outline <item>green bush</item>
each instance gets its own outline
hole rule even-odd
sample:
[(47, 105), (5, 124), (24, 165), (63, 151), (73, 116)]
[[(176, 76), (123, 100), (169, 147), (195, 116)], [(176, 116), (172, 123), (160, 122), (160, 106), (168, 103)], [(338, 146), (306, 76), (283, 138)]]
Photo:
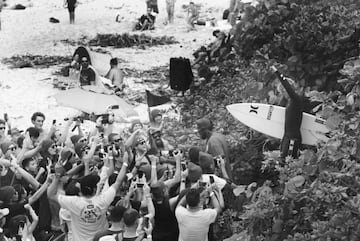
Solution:
[(245, 18), (237, 25), (235, 35), (235, 44), (237, 52), (244, 58), (249, 60), (258, 55), (285, 65), (286, 69), (285, 74), (299, 81), (305, 86), (317, 86), (321, 88), (331, 88), (335, 84), (334, 80), (338, 77), (338, 72), (347, 59), (359, 55), (358, 41), (360, 37), (360, 31), (359, 27), (360, 19), (358, 12), (360, 4), (353, 0), (343, 1), (334, 0), (328, 1), (270, 0), (263, 0), (257, 7), (247, 7)]

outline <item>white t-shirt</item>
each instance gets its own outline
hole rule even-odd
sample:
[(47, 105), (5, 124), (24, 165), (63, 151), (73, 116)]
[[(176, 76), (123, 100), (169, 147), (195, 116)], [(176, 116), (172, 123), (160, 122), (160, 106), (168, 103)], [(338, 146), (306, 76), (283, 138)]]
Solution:
[(71, 215), (69, 211), (63, 208), (60, 208), (59, 214), (60, 224), (62, 224), (66, 223), (68, 229), (67, 236), (67, 241), (73, 241), (72, 237), (71, 220)]
[(96, 233), (100, 230), (105, 230), (108, 226), (106, 216), (106, 212), (109, 206), (115, 197), (116, 191), (112, 185), (109, 189), (97, 196), (90, 198), (81, 197), (75, 196), (69, 196), (59, 195), (58, 200), (61, 207), (66, 209), (70, 212), (71, 218), (71, 227), (73, 235), (73, 240), (80, 241), (92, 241)]
[(205, 183), (211, 184), (210, 181), (210, 176), (212, 176), (214, 178), (214, 182), (219, 189), (222, 190), (227, 183), (228, 182), (224, 179), (219, 177), (214, 174), (203, 174), (201, 178), (202, 183), (203, 182), (207, 182)]
[(190, 211), (184, 207), (180, 205), (175, 209), (175, 215), (177, 219), (179, 228), (179, 237), (178, 241), (208, 241), (208, 237), (209, 225), (215, 221), (217, 214), (216, 209), (206, 209), (193, 212)]

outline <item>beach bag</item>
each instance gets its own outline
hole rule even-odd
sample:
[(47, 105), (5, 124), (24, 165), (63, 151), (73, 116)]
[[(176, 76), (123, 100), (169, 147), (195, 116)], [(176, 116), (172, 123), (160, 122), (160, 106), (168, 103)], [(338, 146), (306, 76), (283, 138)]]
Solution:
[(186, 58), (171, 58), (170, 61), (170, 88), (174, 90), (181, 91), (185, 91), (189, 89), (191, 84), (193, 80), (193, 73), (191, 67), (190, 60)]

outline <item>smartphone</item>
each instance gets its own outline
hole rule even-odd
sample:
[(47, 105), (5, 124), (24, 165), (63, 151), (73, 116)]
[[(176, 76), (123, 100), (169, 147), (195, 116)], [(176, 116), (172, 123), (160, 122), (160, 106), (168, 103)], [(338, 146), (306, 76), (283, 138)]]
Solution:
[(138, 172), (138, 176), (140, 180), (143, 176), (143, 171), (139, 170)]
[(53, 125), (56, 124), (56, 120), (55, 118), (52, 122)]
[(187, 167), (186, 162), (181, 162), (181, 165), (182, 171), (185, 171)]
[(199, 182), (199, 186), (203, 188), (205, 188), (207, 185), (207, 183), (205, 182)]
[(8, 120), (8, 114), (6, 113), (4, 113), (4, 121), (7, 122)]
[(105, 114), (101, 115), (102, 117), (102, 124), (106, 124), (109, 123), (109, 114)]
[(213, 176), (209, 176), (210, 180), (210, 183), (213, 184), (214, 182), (214, 177)]
[(145, 215), (144, 220), (144, 227), (147, 228), (149, 227), (149, 217), (146, 217)]

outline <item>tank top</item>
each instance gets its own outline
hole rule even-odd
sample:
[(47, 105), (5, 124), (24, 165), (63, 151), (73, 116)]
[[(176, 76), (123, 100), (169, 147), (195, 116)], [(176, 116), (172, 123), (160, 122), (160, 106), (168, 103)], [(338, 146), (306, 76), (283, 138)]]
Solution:
[(168, 198), (165, 198), (162, 203), (157, 203), (153, 201), (155, 209), (155, 223), (152, 235), (153, 239), (153, 241), (162, 240), (178, 240), (179, 231), (178, 228), (178, 224), (175, 215), (175, 213), (171, 210)]

